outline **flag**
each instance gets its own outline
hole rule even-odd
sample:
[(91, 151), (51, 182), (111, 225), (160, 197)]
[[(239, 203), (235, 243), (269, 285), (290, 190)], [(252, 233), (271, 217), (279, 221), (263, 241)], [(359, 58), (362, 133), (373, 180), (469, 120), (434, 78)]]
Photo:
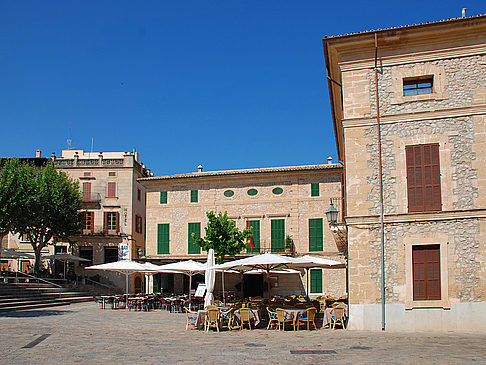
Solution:
[[(250, 237), (249, 240), (252, 251), (254, 251), (255, 248), (252, 237)], [(250, 225), (250, 221), (247, 221), (248, 228), (251, 232), (252, 230)]]

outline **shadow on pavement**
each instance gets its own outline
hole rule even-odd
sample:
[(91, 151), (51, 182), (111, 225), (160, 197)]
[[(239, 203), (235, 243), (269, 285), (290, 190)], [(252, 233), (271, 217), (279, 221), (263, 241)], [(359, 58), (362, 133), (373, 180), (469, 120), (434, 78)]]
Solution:
[(0, 317), (8, 317), (19, 318), (34, 317), (53, 316), (69, 314), (74, 312), (70, 310), (30, 310), (28, 311), (24, 311), (10, 312), (0, 313)]

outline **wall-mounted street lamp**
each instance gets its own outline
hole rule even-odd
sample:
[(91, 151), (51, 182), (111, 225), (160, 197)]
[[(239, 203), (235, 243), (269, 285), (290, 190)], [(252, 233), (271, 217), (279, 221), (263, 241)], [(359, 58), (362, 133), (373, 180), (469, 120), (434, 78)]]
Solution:
[(330, 225), (336, 225), (338, 215), (338, 211), (334, 206), (332, 200), (330, 202), (330, 206), (326, 212), (326, 216), (328, 221)]
[(346, 255), (347, 253), (347, 229), (344, 223), (337, 223), (339, 212), (334, 206), (331, 199), (330, 205), (326, 212), (326, 217), (330, 228), (334, 235), (333, 234), (338, 250)]

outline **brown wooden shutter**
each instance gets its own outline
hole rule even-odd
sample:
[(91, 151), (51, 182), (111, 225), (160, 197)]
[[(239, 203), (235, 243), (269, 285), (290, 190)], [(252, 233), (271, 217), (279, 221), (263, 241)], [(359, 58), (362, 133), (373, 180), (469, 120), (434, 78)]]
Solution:
[(83, 196), (82, 200), (86, 202), (90, 201), (91, 199), (91, 183), (87, 182), (84, 182), (83, 185)]
[(118, 234), (119, 230), (119, 214), (120, 213), (116, 212), (116, 231)]
[(108, 182), (108, 197), (116, 197), (116, 182)]
[(94, 212), (90, 212), (91, 217), (90, 226), (91, 232), (93, 235), (94, 231)]
[(104, 212), (104, 222), (103, 229), (105, 233), (107, 232), (108, 228), (108, 213), (106, 212)]
[(427, 245), (423, 246), (414, 246), (412, 250), (413, 280), (413, 300), (441, 300), (440, 268), (440, 249), (439, 245)]
[(441, 196), (440, 177), (439, 154), (439, 144), (429, 144), (427, 145), (422, 145), (406, 146), (407, 183), (408, 205), (409, 212), (436, 211), (441, 210)]

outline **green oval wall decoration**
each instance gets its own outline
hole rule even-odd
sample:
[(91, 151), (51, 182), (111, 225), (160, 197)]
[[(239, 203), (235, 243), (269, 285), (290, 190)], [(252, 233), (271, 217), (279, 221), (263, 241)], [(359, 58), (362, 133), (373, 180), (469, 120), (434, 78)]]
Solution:
[(230, 197), (234, 196), (234, 191), (232, 190), (228, 190), (224, 191), (224, 196), (226, 197)]
[(278, 195), (279, 195), (283, 193), (283, 189), (281, 187), (277, 187), (273, 189), (272, 192), (273, 194)]
[(247, 192), (248, 195), (250, 196), (254, 196), (258, 193), (257, 189), (251, 188), (253, 189), (249, 189)]

